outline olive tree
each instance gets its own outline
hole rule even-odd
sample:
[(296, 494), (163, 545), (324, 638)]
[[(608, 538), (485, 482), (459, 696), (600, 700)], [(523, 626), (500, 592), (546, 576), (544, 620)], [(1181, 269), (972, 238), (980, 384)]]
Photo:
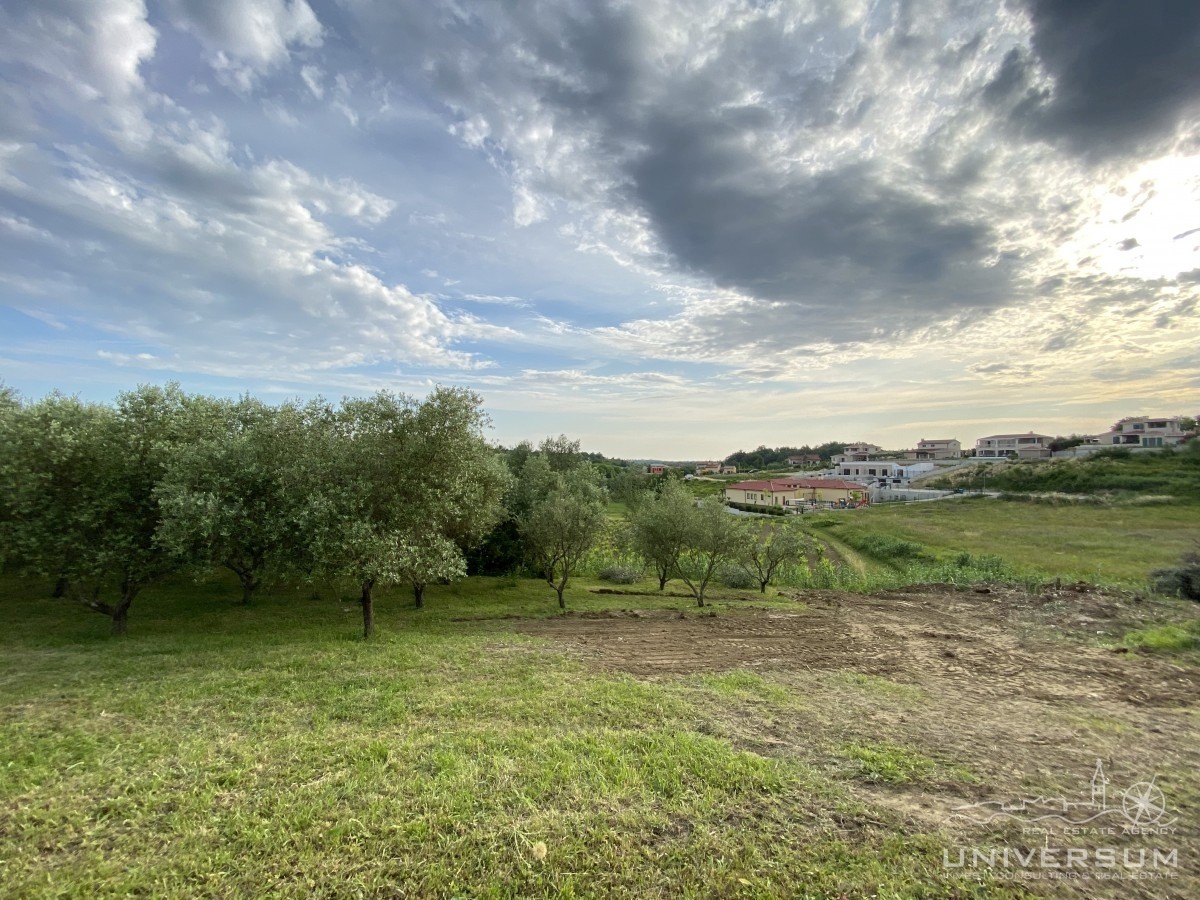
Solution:
[(666, 480), (658, 494), (650, 494), (635, 505), (628, 516), (628, 532), (632, 549), (648, 564), (652, 566), (659, 583), (659, 591), (664, 590), (667, 582), (676, 575), (680, 556), (686, 546), (696, 513), (696, 503), (689, 490), (679, 480)]
[(5, 409), (0, 428), (0, 503), (3, 509), (4, 550), (7, 564), (25, 574), (45, 577), (56, 583), (59, 596), (66, 590), (68, 575), (76, 580), (92, 577), (94, 566), (84, 559), (88, 548), (97, 546), (103, 519), (98, 507), (97, 477), (105, 468), (106, 447), (113, 439), (115, 427), (113, 410), (56, 393), (28, 405)]
[(560, 609), (565, 609), (564, 592), (571, 576), (606, 529), (606, 496), (590, 463), (579, 464), (565, 472), (555, 472), (546, 456), (531, 456), (522, 470), (520, 494), (529, 501), (518, 519), (518, 526), (530, 563), (556, 592)]
[(199, 568), (225, 567), (237, 575), (242, 588), (242, 602), (247, 605), (263, 583), (289, 572), (297, 558), (299, 485), (294, 469), (302, 446), (305, 424), (302, 409), (288, 403), (275, 408), (248, 397), (220, 407), (225, 421), (195, 442), (180, 448), (157, 490), (162, 516), (158, 534), (158, 542)]
[(437, 388), (424, 402), (384, 392), (367, 399), (346, 400), (338, 410), (327, 409), (314, 417), (302, 467), (311, 490), (299, 516), (307, 537), (307, 554), (312, 572), (351, 578), (359, 588), (365, 637), (374, 631), (374, 590), (379, 586), (409, 581), (419, 601), (428, 581), (463, 577), (462, 547), (482, 539), (499, 518), (507, 476), (482, 436), (487, 422), (476, 394), (462, 389)]
[(750, 519), (744, 527), (747, 532), (740, 561), (741, 565), (759, 584), (761, 593), (765, 593), (767, 588), (782, 566), (798, 559), (804, 547), (803, 537), (792, 524), (784, 522), (765, 523), (757, 519)]
[[(143, 588), (178, 568), (179, 558), (155, 541), (160, 515), (156, 488), (177, 448), (206, 427), (206, 419), (175, 384), (164, 388), (144, 386), (119, 396), (115, 409), (56, 394), (6, 415), (4, 420), (2, 477), (13, 556), (21, 570), (54, 579), (73, 597), (110, 618), (113, 634), (125, 634), (130, 605)], [(116, 589), (112, 601), (103, 598), (109, 589)]]
[(700, 607), (705, 606), (705, 595), (709, 584), (723, 563), (741, 558), (747, 539), (747, 534), (736, 517), (729, 512), (721, 501), (715, 498), (706, 498), (699, 503), (689, 523), (685, 545), (676, 566), (681, 579), (688, 586)]

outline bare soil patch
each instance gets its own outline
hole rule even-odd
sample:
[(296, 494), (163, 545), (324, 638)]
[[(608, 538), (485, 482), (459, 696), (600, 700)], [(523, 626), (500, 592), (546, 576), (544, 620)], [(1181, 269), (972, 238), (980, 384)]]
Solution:
[(734, 615), (714, 615), (700, 609), (627, 611), (566, 616), (522, 624), (520, 631), (561, 641), (599, 668), (642, 676), (671, 675), (739, 669), (797, 671), (850, 670), (911, 683), (954, 684), (980, 699), (1006, 696), (1107, 699), (1151, 706), (1179, 706), (1200, 699), (1200, 670), (1172, 661), (1068, 641), (1096, 632), (1135, 627), (1155, 619), (1148, 604), (1099, 592), (1073, 592), (1065, 603), (1059, 593), (1032, 597), (1013, 591), (964, 592), (937, 586), (866, 596), (826, 591), (797, 591), (786, 595), (807, 605), (796, 610), (747, 611)]
[[(965, 591), (933, 585), (865, 596), (825, 591), (787, 592), (796, 609), (749, 609), (713, 616), (700, 609), (623, 611), (521, 623), (519, 631), (553, 640), (600, 670), (693, 686), (698, 676), (735, 670), (750, 671), (787, 690), (794, 702), (783, 704), (752, 696), (700, 699), (711, 704), (712, 730), (756, 753), (793, 755), (847, 782), (862, 799), (900, 813), (914, 828), (945, 831), (963, 846), (989, 845), (1012, 848), (1159, 849), (1178, 851), (1178, 867), (1167, 880), (1029, 880), (1024, 886), (1037, 893), (1124, 897), (1200, 897), (1200, 667), (1186, 659), (1114, 651), (1101, 643), (1132, 629), (1186, 615), (1187, 609), (1073, 584), (1036, 594), (993, 588)], [(1017, 816), (981, 825), (964, 805), (1040, 797), (1086, 801), (1098, 759), (1107, 773), (1112, 811), (1096, 823), (1117, 832), (1071, 827), (1060, 821), (1025, 823)], [(843, 751), (847, 745), (905, 749), (938, 763), (932, 774), (909, 783), (892, 784), (866, 778)], [(1167, 811), (1152, 824), (1168, 830), (1130, 836), (1119, 808), (1128, 788), (1147, 781), (1162, 789)]]

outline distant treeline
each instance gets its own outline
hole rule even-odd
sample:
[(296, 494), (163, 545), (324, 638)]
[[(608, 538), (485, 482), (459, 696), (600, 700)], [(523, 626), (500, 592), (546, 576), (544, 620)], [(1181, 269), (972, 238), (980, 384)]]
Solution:
[(826, 442), (816, 447), (805, 445), (801, 447), (780, 447), (773, 449), (761, 446), (752, 451), (739, 450), (724, 459), (724, 464), (736, 466), (739, 470), (758, 469), (786, 466), (788, 457), (794, 456), (815, 455), (819, 456), (823, 462), (828, 462), (833, 455), (842, 453), (847, 445), (843, 442)]

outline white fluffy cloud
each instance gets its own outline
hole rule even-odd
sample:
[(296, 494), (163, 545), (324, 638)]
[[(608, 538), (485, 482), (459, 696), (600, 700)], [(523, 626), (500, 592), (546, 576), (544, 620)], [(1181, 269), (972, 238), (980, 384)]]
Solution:
[(306, 0), (168, 0), (166, 7), (174, 25), (197, 36), (208, 51), (210, 63), (229, 86), (241, 91), (250, 91), (258, 77), (283, 63), (287, 59), (292, 48), (311, 48), (320, 46), (323, 34), (321, 23)]
[[(417, 385), (461, 372), (510, 411), (526, 403), (560, 415), (585, 406), (616, 434), (622, 403), (700, 420), (734, 407), (739, 421), (785, 419), (789, 391), (835, 417), (838, 403), (881, 417), (902, 401), (920, 422), (946, 409), (936, 385), (978, 404), (1019, 405), (1025, 392), (1105, 406), (1124, 391), (1167, 404), (1196, 388), (1200, 362), (1189, 336), (1200, 322), (1200, 88), (1190, 42), (1200, 31), (1200, 6), (1161, 0), (1137, 17), (1116, 0), (1098, 0), (1091, 16), (1050, 0), (799, 3), (714, 0), (465, 4), (443, 0), (157, 0), (49, 0), (0, 10), (0, 297), (43, 330), (23, 353), (89, 353), (106, 364), (314, 386)], [(1085, 77), (1103, 61), (1102, 85)]]

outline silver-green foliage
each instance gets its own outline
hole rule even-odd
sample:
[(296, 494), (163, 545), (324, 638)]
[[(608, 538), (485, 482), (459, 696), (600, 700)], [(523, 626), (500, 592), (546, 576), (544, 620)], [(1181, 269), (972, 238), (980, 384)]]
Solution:
[(528, 456), (523, 467), (516, 498), (521, 510), (516, 519), (529, 562), (555, 590), (560, 608), (565, 608), (564, 592), (571, 578), (606, 529), (606, 494), (593, 467), (587, 463), (578, 463), (564, 471), (555, 471), (548, 453)]
[(462, 577), (465, 573), (461, 547), (480, 541), (502, 516), (501, 501), (509, 478), (482, 436), (487, 422), (477, 395), (467, 390), (439, 387), (422, 402), (386, 391), (365, 399), (346, 400), (340, 408), (314, 417), (301, 470), (309, 495), (300, 515), (306, 537), (309, 566), (314, 575), (348, 578), (359, 586), (364, 618), (364, 635), (371, 635), (374, 625), (373, 592), (378, 585), (409, 582), (420, 603), (425, 583)]
[(159, 543), (203, 572), (213, 567), (225, 567), (239, 576), (245, 603), (264, 582), (294, 573), (294, 563), (302, 558), (299, 510), (304, 497), (296, 465), (303, 449), (307, 425), (304, 408), (288, 403), (275, 408), (247, 396), (234, 403), (218, 403), (221, 423), (200, 439), (179, 448), (157, 489), (162, 518), (157, 535)]
[[(119, 396), (115, 408), (85, 402), (56, 393), (29, 405), (5, 408), (0, 440), (0, 491), (5, 496), (3, 516), (11, 561), (22, 571), (55, 579), (84, 604), (112, 618), (113, 633), (124, 634), (130, 605), (142, 588), (175, 570), (180, 560), (155, 540), (160, 518), (156, 488), (178, 447), (195, 440), (211, 426), (212, 404), (184, 395), (175, 384), (164, 388), (145, 386)], [(117, 592), (112, 602), (103, 598), (110, 587)]]
[(689, 587), (699, 606), (704, 606), (707, 588), (724, 563), (741, 559), (750, 536), (735, 516), (731, 514), (720, 500), (714, 497), (701, 500), (689, 517), (684, 549), (675, 567), (682, 581)]
[(670, 579), (677, 576), (680, 556), (687, 545), (696, 513), (694, 499), (685, 486), (677, 480), (666, 480), (657, 494), (647, 496), (634, 506), (628, 516), (628, 539), (633, 550), (653, 569), (662, 591)]
[(743, 527), (747, 532), (740, 562), (741, 566), (754, 580), (761, 592), (765, 593), (767, 587), (783, 568), (798, 561), (804, 549), (804, 537), (792, 523), (784, 522), (765, 524), (759, 519), (750, 519)]

